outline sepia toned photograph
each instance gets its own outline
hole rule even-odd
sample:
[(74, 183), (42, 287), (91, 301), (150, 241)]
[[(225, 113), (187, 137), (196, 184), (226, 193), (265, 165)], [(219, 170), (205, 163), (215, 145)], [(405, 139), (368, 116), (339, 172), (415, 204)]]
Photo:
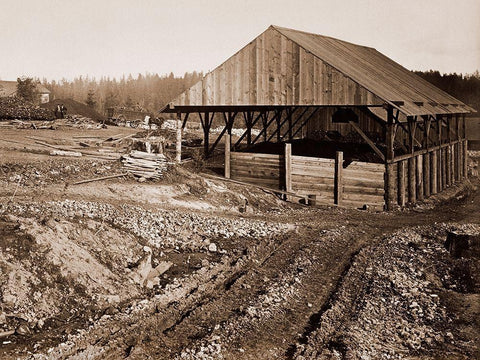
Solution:
[(209, 0), (83, 0), (0, 0), (0, 297), (0, 360), (220, 360), (397, 360), (480, 360), (480, 0), (409, 0)]

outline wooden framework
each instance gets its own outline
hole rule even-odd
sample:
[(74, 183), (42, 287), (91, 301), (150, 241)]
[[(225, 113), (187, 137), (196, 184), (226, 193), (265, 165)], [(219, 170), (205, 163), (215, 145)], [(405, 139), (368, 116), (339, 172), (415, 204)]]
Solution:
[[(308, 137), (316, 131), (325, 132), (353, 133), (362, 142), (368, 145), (382, 168), (382, 194), (383, 204), (387, 210), (424, 200), (467, 176), (467, 161), (465, 123), (465, 114), (474, 110), (420, 78), (373, 49), (318, 35), (272, 26), (162, 109), (162, 113), (176, 113), (184, 129), (190, 114), (198, 113), (203, 131), (205, 157), (211, 156), (220, 142), (225, 138), (225, 172), (230, 174), (230, 154), (238, 154), (238, 150), (247, 151), (260, 142), (292, 143), (295, 139)], [(272, 164), (264, 164), (258, 159), (259, 172), (264, 165), (266, 179), (290, 192), (295, 192), (294, 177), (298, 175), (282, 167), (271, 174)], [(336, 180), (331, 185), (336, 203), (340, 203), (349, 189), (342, 181), (350, 172), (340, 165), (343, 155), (337, 154), (334, 170)], [(340, 109), (350, 111), (355, 117), (343, 123), (333, 123), (331, 114)], [(212, 123), (220, 117), (223, 122), (223, 130), (214, 138), (210, 139)], [(236, 139), (231, 135), (234, 124), (246, 130)], [(287, 161), (295, 149), (287, 145), (284, 156)], [(377, 173), (378, 164), (363, 167)], [(371, 195), (379, 197), (377, 188)], [(355, 202), (363, 198), (358, 193)], [(284, 174), (287, 179), (279, 180)]]

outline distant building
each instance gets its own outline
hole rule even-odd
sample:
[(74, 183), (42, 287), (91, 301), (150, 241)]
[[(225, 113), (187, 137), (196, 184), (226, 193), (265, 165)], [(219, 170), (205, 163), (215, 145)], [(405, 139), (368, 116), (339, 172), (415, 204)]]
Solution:
[[(15, 96), (17, 91), (17, 81), (0, 81), (0, 97), (6, 97)], [(38, 84), (37, 86), (38, 98), (38, 102), (41, 104), (50, 102), (50, 92), (47, 88), (40, 84)]]

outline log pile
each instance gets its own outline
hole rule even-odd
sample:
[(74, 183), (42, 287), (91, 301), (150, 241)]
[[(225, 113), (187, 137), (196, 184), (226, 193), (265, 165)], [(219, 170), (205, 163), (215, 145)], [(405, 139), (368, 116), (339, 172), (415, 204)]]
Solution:
[(122, 162), (127, 171), (128, 172), (138, 177), (148, 179), (156, 179), (161, 178), (163, 172), (167, 170), (167, 165), (168, 165), (166, 157), (162, 154), (157, 154), (138, 151), (133, 150), (127, 155), (122, 156)]
[(31, 104), (17, 97), (5, 97), (0, 99), (0, 119), (5, 119), (12, 120), (10, 119), (33, 120), (53, 120), (54, 117), (52, 112), (46, 109), (41, 108), (33, 104)]

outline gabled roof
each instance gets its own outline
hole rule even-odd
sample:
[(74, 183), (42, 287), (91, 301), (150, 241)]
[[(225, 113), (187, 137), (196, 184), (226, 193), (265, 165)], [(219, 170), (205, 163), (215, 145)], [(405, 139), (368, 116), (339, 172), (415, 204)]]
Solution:
[(173, 100), (170, 107), (221, 106), (291, 106), (295, 105), (342, 106), (381, 106), (385, 103), (390, 104), (406, 116), (467, 113), (474, 110), (372, 48), (358, 45), (328, 37), (271, 25), (267, 30), (214, 70), (206, 74), (202, 80)]
[(0, 97), (2, 97), (11, 96), (15, 94), (17, 90), (17, 82), (15, 81), (1, 81), (0, 79)]
[[(18, 82), (16, 81), (4, 81), (0, 80), (0, 97), (12, 96), (16, 94), (17, 90), (17, 86)], [(43, 94), (47, 94), (51, 93), (46, 87), (40, 84), (37, 84), (36, 89), (38, 93)]]

